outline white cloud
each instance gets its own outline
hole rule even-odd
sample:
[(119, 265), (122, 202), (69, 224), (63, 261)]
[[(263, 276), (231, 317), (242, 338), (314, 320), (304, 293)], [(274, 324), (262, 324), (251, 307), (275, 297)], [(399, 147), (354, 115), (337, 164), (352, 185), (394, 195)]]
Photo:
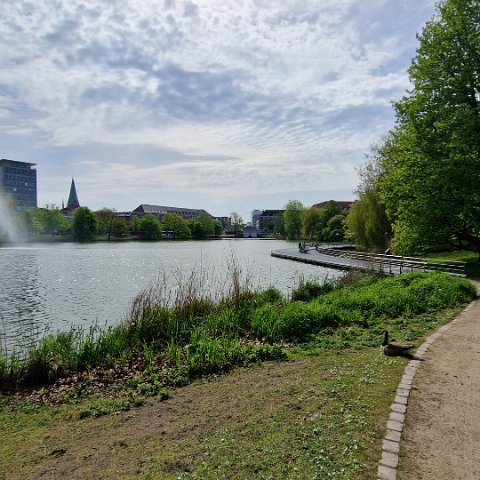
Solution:
[[(189, 192), (185, 199), (191, 201), (196, 191), (202, 200), (226, 198), (242, 203), (251, 195), (318, 190), (319, 201), (326, 190), (352, 190), (356, 182), (354, 167), (361, 162), (368, 146), (392, 125), (391, 99), (398, 98), (409, 85), (405, 70), (416, 49), (415, 33), (433, 12), (434, 0), (377, 0), (369, 2), (358, 0), (201, 0), (144, 2), (140, 0), (39, 2), (4, 0), (0, 22), (0, 140), (13, 148), (1, 155), (38, 163), (38, 171), (80, 171), (76, 186), (88, 192), (83, 201), (95, 208), (109, 203), (104, 197), (124, 203), (111, 207), (129, 208), (127, 194), (137, 198), (160, 181), (169, 186), (165, 191), (181, 200), (181, 192)], [(43, 203), (54, 201), (47, 191), (58, 192), (44, 175), (40, 175), (45, 188), (40, 188)], [(85, 159), (95, 162), (94, 176), (86, 169)], [(158, 203), (172, 203), (162, 197)]]

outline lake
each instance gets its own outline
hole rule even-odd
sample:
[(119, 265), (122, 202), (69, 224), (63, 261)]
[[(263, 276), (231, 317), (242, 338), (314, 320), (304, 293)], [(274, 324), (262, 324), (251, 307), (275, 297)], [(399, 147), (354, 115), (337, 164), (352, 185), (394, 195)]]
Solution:
[(274, 258), (270, 256), (271, 251), (290, 247), (295, 244), (278, 240), (233, 239), (212, 241), (116, 242), (101, 242), (89, 244), (61, 243), (47, 243), (0, 247), (0, 348), (11, 350), (14, 346), (22, 348), (21, 339), (43, 336), (47, 332), (65, 331), (78, 326), (85, 328), (95, 324), (102, 326), (113, 325), (126, 318), (132, 301), (138, 293), (160, 279), (160, 283), (173, 289), (195, 271), (211, 295), (218, 295), (225, 286), (233, 260), (238, 265), (244, 278), (248, 278), (253, 285), (261, 288), (276, 287), (286, 294), (299, 283), (300, 278), (311, 280), (338, 277), (342, 273), (331, 269)]

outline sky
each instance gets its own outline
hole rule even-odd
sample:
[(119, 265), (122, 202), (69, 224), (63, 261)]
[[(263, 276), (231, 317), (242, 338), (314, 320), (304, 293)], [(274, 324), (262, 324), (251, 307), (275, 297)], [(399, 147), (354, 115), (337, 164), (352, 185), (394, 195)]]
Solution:
[(248, 222), (253, 209), (281, 209), (292, 199), (299, 200), (307, 207), (325, 200), (353, 200), (359, 171), (369, 150), (395, 123), (392, 101), (399, 100), (409, 87), (407, 70), (418, 46), (416, 35), (434, 12), (433, 0), (34, 0), (2, 0), (0, 10), (0, 157), (37, 164), (38, 205), (65, 203), (74, 176), (80, 204), (95, 210), (106, 207), (129, 212), (142, 203), (204, 209), (215, 216), (227, 216), (235, 210)]

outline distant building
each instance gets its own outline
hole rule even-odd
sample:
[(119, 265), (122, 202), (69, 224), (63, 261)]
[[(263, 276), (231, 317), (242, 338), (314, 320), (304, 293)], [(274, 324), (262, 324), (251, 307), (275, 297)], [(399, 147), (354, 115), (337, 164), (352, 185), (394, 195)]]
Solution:
[(230, 217), (222, 216), (220, 217), (213, 217), (221, 223), (222, 223), (223, 228), (227, 228), (230, 224)]
[[(348, 212), (350, 209), (353, 203), (353, 201), (335, 201), (342, 209), (343, 211)], [(328, 201), (324, 201), (319, 203), (312, 206), (312, 208), (323, 208), (327, 205)]]
[(258, 228), (258, 222), (260, 215), (261, 217), (262, 211), (260, 210), (256, 209), (251, 212), (251, 216), (252, 220), (251, 221), (251, 225), (256, 228)]
[(244, 228), (243, 233), (243, 238), (257, 238), (258, 236), (258, 232), (256, 227), (252, 226), (248, 226)]
[(268, 231), (272, 224), (278, 221), (282, 217), (285, 210), (264, 210), (258, 218), (257, 222), (258, 226), (258, 230), (263, 233), (263, 232)]
[(37, 207), (37, 171), (33, 167), (37, 164), (16, 161), (5, 159), (0, 159), (0, 189), (7, 193), (16, 203), (16, 209), (21, 210), (25, 207)]
[(63, 204), (61, 212), (65, 215), (68, 216), (72, 214), (74, 210), (75, 210), (80, 207), (80, 205), (77, 194), (75, 183), (73, 177), (72, 179), (66, 208)]
[(163, 218), (166, 213), (173, 213), (178, 215), (187, 220), (194, 220), (203, 214), (211, 215), (203, 209), (193, 209), (174, 207), (154, 205), (144, 204), (140, 204), (136, 209), (132, 211), (132, 216), (134, 215), (143, 216), (147, 214), (151, 214), (157, 217), (159, 221), (163, 221)]

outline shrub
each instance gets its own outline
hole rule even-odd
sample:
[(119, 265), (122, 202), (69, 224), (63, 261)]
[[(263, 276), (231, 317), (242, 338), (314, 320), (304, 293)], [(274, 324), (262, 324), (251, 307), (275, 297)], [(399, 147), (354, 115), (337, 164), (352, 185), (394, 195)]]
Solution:
[(281, 313), (278, 322), (278, 338), (275, 340), (282, 339), (296, 341), (303, 340), (312, 333), (317, 330), (318, 326), (315, 317), (311, 308), (303, 303), (299, 302), (293, 302), (286, 306)]
[(303, 282), (303, 280), (299, 286), (292, 291), (292, 301), (300, 301), (307, 302), (311, 301), (320, 296), (324, 294), (333, 291), (336, 285), (333, 281), (316, 282), (310, 281)]
[(251, 318), (251, 328), (252, 332), (256, 337), (265, 339), (268, 342), (273, 342), (279, 339), (279, 326), (278, 324), (281, 311), (279, 306), (272, 304), (265, 304), (254, 311)]

